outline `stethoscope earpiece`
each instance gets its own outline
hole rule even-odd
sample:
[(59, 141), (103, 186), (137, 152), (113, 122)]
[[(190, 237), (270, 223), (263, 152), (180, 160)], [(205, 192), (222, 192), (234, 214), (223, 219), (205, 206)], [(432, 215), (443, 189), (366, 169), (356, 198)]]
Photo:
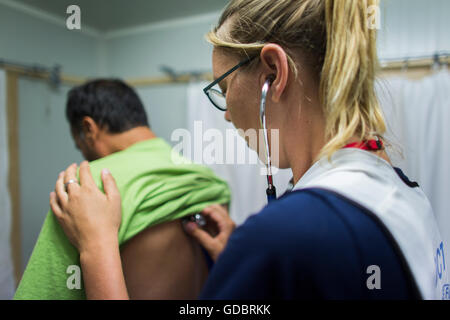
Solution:
[(275, 76), (273, 75), (271, 75), (266, 78), (266, 82), (264, 83), (267, 83), (269, 86), (272, 85), (273, 81), (275, 80)]

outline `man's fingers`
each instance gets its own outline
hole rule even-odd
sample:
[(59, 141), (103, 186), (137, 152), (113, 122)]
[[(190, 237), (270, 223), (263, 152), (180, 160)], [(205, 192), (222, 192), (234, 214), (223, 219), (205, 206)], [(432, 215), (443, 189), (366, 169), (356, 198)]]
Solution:
[(103, 183), (103, 187), (106, 195), (110, 200), (120, 200), (120, 194), (114, 178), (108, 169), (103, 169), (101, 175)]
[(55, 190), (57, 201), (61, 204), (62, 208), (65, 208), (67, 204), (68, 200), (68, 195), (65, 189), (64, 182), (64, 172), (61, 172), (59, 175), (55, 185)]
[(79, 173), (80, 181), (81, 186), (96, 187), (96, 185), (91, 173), (89, 164), (87, 161), (83, 161), (80, 165)]
[[(77, 188), (79, 188), (78, 180), (76, 174), (77, 165), (76, 164), (72, 164), (66, 169), (64, 179), (64, 184), (65, 188), (67, 191), (67, 193), (69, 193)], [(70, 181), (76, 181), (74, 184), (74, 182), (67, 184)]]

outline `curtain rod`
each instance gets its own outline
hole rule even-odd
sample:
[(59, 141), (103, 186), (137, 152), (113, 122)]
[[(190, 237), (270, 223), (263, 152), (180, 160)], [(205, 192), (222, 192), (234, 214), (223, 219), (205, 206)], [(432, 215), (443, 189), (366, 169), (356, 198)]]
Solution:
[(444, 65), (448, 65), (450, 62), (450, 52), (438, 52), (432, 56), (407, 57), (400, 59), (391, 59), (381, 60), (380, 63), (382, 71), (393, 71), (398, 70), (411, 69), (430, 68), (435, 65), (439, 66)]
[[(7, 71), (21, 75), (45, 80), (49, 81), (51, 85), (56, 86), (62, 83), (73, 85), (79, 85), (89, 80), (91, 78), (68, 75), (61, 73), (61, 68), (58, 64), (53, 67), (47, 67), (35, 64), (30, 65), (13, 62), (0, 59), (0, 67)], [(167, 75), (159, 77), (149, 77), (124, 79), (124, 81), (134, 87), (140, 87), (180, 83), (181, 84), (196, 81), (212, 81), (213, 77), (211, 72), (200, 72), (196, 71), (177, 73), (168, 67), (161, 67), (161, 70)], [(413, 57), (409, 57), (398, 59), (388, 59), (380, 61), (382, 72), (387, 72), (398, 71), (408, 69), (421, 69), (430, 68), (434, 65), (448, 65), (450, 62), (450, 53), (446, 52), (441, 52), (431, 56)]]
[(19, 75), (46, 80), (50, 82), (50, 84), (57, 87), (62, 83), (76, 85), (84, 83), (88, 79), (82, 77), (67, 75), (61, 73), (61, 66), (57, 65), (51, 67), (47, 67), (37, 64), (29, 65), (0, 59), (0, 68), (4, 69), (5, 71), (15, 73)]
[[(406, 69), (413, 69), (430, 68), (434, 65), (448, 65), (450, 62), (450, 53), (446, 52), (439, 52), (432, 56), (408, 57), (400, 59), (388, 59), (380, 61), (381, 68), (381, 72), (387, 72), (398, 71)], [(197, 72), (187, 72), (179, 74), (173, 71), (173, 69), (164, 66), (160, 69), (168, 75), (164, 77), (131, 79), (126, 82), (133, 86), (149, 86), (176, 83), (187, 83), (193, 81), (198, 81), (202, 80), (207, 81), (212, 81), (213, 77), (212, 72), (205, 72), (201, 73)]]

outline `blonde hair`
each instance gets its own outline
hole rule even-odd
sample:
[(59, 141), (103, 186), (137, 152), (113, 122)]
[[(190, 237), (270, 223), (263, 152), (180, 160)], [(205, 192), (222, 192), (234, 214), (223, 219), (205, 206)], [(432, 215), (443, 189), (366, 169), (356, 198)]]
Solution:
[[(232, 0), (225, 9), (216, 28), (207, 34), (207, 38), (214, 46), (224, 48), (239, 55), (256, 56), (267, 43), (277, 43), (285, 49), (290, 67), (296, 78), (298, 74), (298, 69), (292, 57), (295, 50), (299, 50), (312, 64), (320, 79), (320, 97), (326, 121), (325, 136), (327, 140), (318, 157), (327, 156), (331, 158), (332, 154), (344, 146), (350, 138), (356, 135), (362, 140), (375, 135), (381, 137), (387, 130), (374, 88), (376, 71), (379, 65), (376, 50), (376, 31), (369, 28), (367, 20), (369, 7), (379, 5), (377, 0)], [(226, 23), (226, 28), (220, 28)]]

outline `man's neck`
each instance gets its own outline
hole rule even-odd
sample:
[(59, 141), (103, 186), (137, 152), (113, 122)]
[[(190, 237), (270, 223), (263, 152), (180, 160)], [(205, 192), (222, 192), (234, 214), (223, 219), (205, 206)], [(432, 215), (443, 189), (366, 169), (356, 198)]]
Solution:
[(132, 145), (139, 142), (151, 139), (156, 138), (156, 135), (147, 127), (136, 127), (125, 132), (117, 134), (109, 134), (105, 139), (107, 142), (110, 153), (118, 152), (126, 149)]

